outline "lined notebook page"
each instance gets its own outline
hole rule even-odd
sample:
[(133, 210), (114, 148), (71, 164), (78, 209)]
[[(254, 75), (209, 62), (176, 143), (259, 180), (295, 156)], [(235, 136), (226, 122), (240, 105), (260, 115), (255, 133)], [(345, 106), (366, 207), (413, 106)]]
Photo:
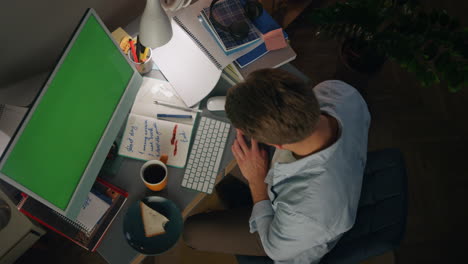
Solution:
[[(170, 84), (168, 82), (152, 78), (144, 77), (143, 82), (137, 95), (126, 125), (119, 150), (119, 155), (142, 160), (148, 160), (159, 159), (162, 154), (168, 155), (168, 166), (180, 167), (184, 167), (187, 159), (190, 141), (193, 128), (193, 124), (197, 116), (197, 112), (190, 112), (166, 106), (155, 104), (155, 100), (179, 106), (185, 106)], [(175, 114), (192, 115), (192, 119), (181, 119), (167, 120), (157, 119), (157, 114)]]
[(162, 120), (134, 114), (130, 114), (119, 151), (119, 155), (144, 160), (150, 160), (159, 159), (164, 154), (168, 155), (168, 161), (166, 165), (181, 168), (185, 166), (189, 149), (191, 133), (194, 126)]
[(87, 199), (84, 203), (76, 220), (77, 222), (81, 223), (83, 228), (85, 228), (87, 232), (90, 232), (102, 217), (110, 206), (110, 205), (100, 198), (94, 194), (90, 192), (88, 195)]

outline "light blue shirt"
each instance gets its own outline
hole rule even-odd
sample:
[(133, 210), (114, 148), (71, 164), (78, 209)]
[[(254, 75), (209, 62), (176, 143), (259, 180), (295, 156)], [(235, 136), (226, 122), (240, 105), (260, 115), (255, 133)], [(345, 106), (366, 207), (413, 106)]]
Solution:
[(363, 174), (366, 161), (368, 130), (370, 123), (370, 117), (366, 103), (357, 91), (349, 85), (340, 81), (326, 81), (317, 85), (314, 89), (322, 112), (329, 114), (337, 119), (340, 131), (337, 141), (327, 148), (304, 158), (295, 160), (290, 151), (276, 151), (274, 159), (279, 160), (273, 164), (266, 177), (265, 181), (268, 185), (268, 194), (270, 199), (259, 202), (254, 205), (250, 221), (250, 229), (251, 233), (258, 232), (267, 255), (277, 263), (317, 263), (326, 253), (332, 249), (341, 236), (353, 226), (355, 220), (361, 188)]

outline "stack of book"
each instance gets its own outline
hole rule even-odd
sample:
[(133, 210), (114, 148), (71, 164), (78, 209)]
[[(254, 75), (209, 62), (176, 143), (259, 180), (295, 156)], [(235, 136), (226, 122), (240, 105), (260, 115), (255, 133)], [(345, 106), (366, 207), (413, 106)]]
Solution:
[[(253, 67), (247, 67), (251, 64), (255, 62), (261, 65), (255, 65), (253, 68), (262, 68), (267, 65), (262, 65), (260, 64), (265, 63), (274, 68), (278, 67), (295, 59), (296, 55), (290, 46), (279, 50), (272, 51), (268, 51), (265, 44), (263, 43), (248, 53), (243, 56), (239, 57), (235, 62), (241, 69), (247, 68), (251, 68)], [(262, 33), (260, 34), (265, 34), (271, 31), (281, 28), (281, 26), (264, 10), (261, 15), (253, 21), (254, 26)], [(242, 74), (247, 74), (253, 70), (250, 69), (241, 70)], [(284, 38), (288, 40), (287, 32), (283, 31)], [(270, 53), (275, 54), (272, 56), (265, 56)], [(268, 57), (263, 60), (259, 60), (263, 57)]]
[[(244, 55), (239, 57), (224, 69), (221, 76), (229, 83), (233, 85), (243, 80), (249, 74), (257, 69), (268, 68), (275, 68), (287, 63), (296, 58), (296, 53), (289, 45), (282, 49), (271, 51), (268, 50), (261, 36), (270, 32), (282, 28), (264, 9), (260, 16), (252, 21), (246, 18), (243, 10), (246, 0), (228, 0), (223, 1), (219, 1), (213, 9), (213, 15), (224, 25), (228, 25), (235, 21), (243, 20), (249, 23), (251, 30), (249, 37), (240, 42), (235, 42), (229, 33), (214, 27), (209, 18), (209, 7), (203, 8), (198, 17), (199, 21), (223, 50), (226, 55), (233, 54), (255, 43), (259, 45)], [(284, 38), (288, 41), (288, 34), (283, 31)]]
[[(210, 8), (208, 7), (203, 9), (199, 15), (199, 19), (202, 24), (211, 35), (215, 39), (217, 43), (223, 50), (226, 55), (230, 55), (240, 51), (260, 41), (262, 41), (260, 33), (250, 20), (246, 19), (244, 15), (243, 7), (239, 1), (240, 0), (232, 0), (228, 1), (221, 1), (215, 4), (213, 10), (213, 14), (210, 14)], [(210, 15), (216, 18), (218, 22), (226, 26), (244, 20), (249, 26), (249, 34), (244, 40), (237, 40), (232, 37), (230, 33), (214, 26), (210, 20)]]
[(112, 222), (126, 201), (128, 194), (125, 192), (98, 178), (92, 188), (90, 193), (88, 194), (88, 198), (83, 205), (77, 219), (70, 219), (23, 193), (23, 198), (18, 205), (18, 209), (27, 216), (48, 228), (72, 241), (78, 245), (90, 251), (95, 251)]

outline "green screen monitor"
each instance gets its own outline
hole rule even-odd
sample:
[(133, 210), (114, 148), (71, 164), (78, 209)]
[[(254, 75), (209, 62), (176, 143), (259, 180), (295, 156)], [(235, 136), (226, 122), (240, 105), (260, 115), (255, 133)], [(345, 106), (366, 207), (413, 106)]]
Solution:
[(13, 137), (0, 160), (0, 178), (44, 204), (72, 219), (76, 218), (105, 160), (106, 156), (129, 112), (142, 81), (142, 77), (128, 61), (103, 23), (93, 9), (88, 9), (64, 51), (58, 63)]

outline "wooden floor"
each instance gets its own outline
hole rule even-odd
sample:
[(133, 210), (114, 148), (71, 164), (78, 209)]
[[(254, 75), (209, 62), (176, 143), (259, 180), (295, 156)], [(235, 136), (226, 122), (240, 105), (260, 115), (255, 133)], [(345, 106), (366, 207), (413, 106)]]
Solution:
[[(380, 259), (365, 263), (392, 263), (394, 258), (397, 264), (432, 263), (465, 263), (465, 254), (468, 247), (468, 206), (467, 202), (468, 188), (468, 136), (468, 88), (456, 94), (449, 93), (443, 85), (426, 88), (421, 87), (410, 74), (403, 71), (392, 62), (387, 62), (380, 73), (371, 78), (351, 72), (342, 66), (337, 55), (339, 45), (332, 41), (314, 40), (310, 27), (300, 16), (288, 29), (292, 45), (298, 55), (293, 64), (310, 77), (314, 84), (329, 79), (340, 79), (348, 82), (360, 90), (368, 103), (372, 118), (372, 123), (369, 135), (369, 150), (391, 147), (401, 149), (404, 154), (408, 171), (409, 197), (409, 211), (406, 235), (401, 245), (396, 251), (394, 256), (390, 254)], [(72, 244), (68, 244), (56, 236), (51, 236), (38, 245), (41, 254), (34, 260), (46, 260), (50, 263), (58, 263), (71, 254), (77, 257), (70, 263), (103, 263), (102, 259), (96, 254), (83, 253)], [(179, 249), (168, 253), (166, 260), (160, 258), (158, 264), (173, 263), (237, 263), (231, 255), (196, 252), (181, 245)], [(440, 1), (428, 1), (432, 6), (448, 8), (450, 13), (465, 19), (462, 23), (467, 26), (465, 15), (468, 4), (462, 1), (458, 2), (454, 0)], [(66, 244), (59, 248), (64, 250), (58, 253), (46, 245)], [(154, 258), (149, 258), (143, 263), (154, 263)], [(28, 263), (26, 256), (21, 263)]]

